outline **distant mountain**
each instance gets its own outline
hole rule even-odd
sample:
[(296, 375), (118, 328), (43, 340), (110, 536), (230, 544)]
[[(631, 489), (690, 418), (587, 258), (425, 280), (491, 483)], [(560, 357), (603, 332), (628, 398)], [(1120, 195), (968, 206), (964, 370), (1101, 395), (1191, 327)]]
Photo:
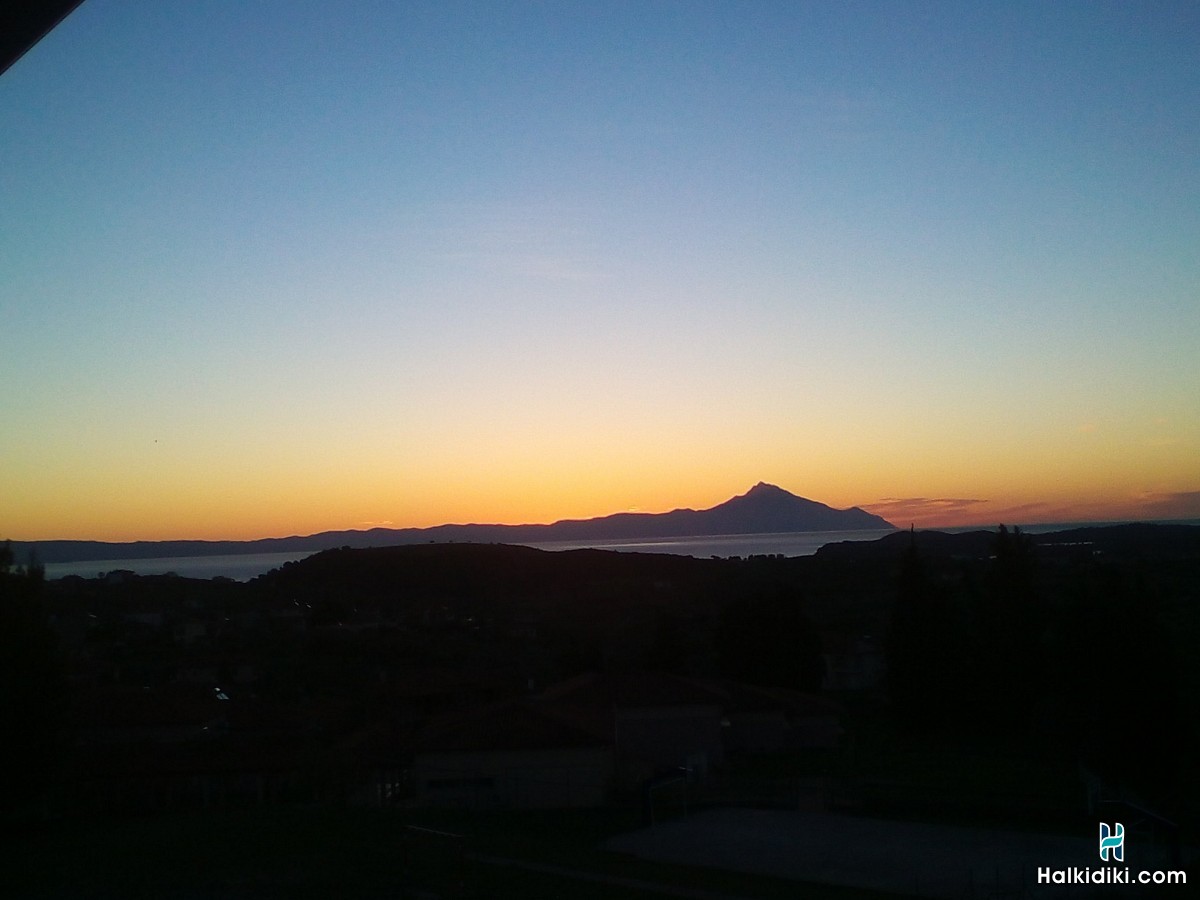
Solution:
[(450, 524), (426, 528), (353, 530), (325, 532), (313, 535), (245, 541), (174, 541), (118, 543), (79, 541), (12, 542), (16, 560), (24, 563), (32, 549), (43, 563), (312, 551), (337, 547), (371, 547), (428, 542), (520, 543), (562, 541), (632, 540), (677, 537), (887, 529), (894, 525), (857, 507), (841, 510), (794, 495), (778, 487), (760, 482), (747, 492), (706, 510), (678, 509), (663, 514), (621, 513), (584, 520), (562, 520), (549, 524), (504, 525), (488, 524)]

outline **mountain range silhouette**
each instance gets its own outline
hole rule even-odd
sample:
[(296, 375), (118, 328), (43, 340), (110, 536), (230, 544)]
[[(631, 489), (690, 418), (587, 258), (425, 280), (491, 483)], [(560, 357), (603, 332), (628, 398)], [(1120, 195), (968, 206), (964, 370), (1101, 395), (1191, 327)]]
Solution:
[(324, 532), (312, 535), (242, 541), (144, 541), (121, 543), (89, 541), (12, 542), (18, 560), (25, 560), (32, 549), (43, 563), (286, 552), (306, 552), (344, 546), (371, 547), (427, 542), (536, 543), (558, 541), (632, 540), (680, 537), (885, 529), (894, 527), (891, 523), (858, 507), (840, 510), (793, 494), (777, 486), (761, 482), (745, 493), (705, 510), (682, 508), (663, 513), (624, 512), (590, 519), (560, 520), (550, 524), (448, 524), (425, 528), (350, 530)]

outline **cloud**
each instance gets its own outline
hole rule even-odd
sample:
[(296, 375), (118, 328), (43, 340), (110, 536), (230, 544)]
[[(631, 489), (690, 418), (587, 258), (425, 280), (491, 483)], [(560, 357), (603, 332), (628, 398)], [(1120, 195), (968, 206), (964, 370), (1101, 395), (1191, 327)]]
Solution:
[(1185, 519), (1200, 518), (1200, 491), (1160, 492), (1147, 491), (1137, 496), (1135, 500), (1139, 511), (1144, 517), (1152, 519)]
[(934, 498), (917, 497), (913, 498), (885, 498), (860, 505), (863, 509), (883, 517), (894, 523), (907, 522), (926, 524), (949, 524), (967, 518), (974, 518), (968, 514), (977, 510), (980, 505), (988, 503), (987, 499), (971, 498)]
[(897, 509), (937, 511), (956, 511), (963, 510), (989, 501), (984, 499), (970, 498), (885, 498), (866, 504), (862, 504), (862, 508), (875, 512)]
[(1049, 503), (1042, 501), (1036, 501), (1005, 508), (999, 511), (1004, 520), (1014, 521), (1029, 515), (1036, 515), (1043, 516), (1049, 511), (1056, 508)]

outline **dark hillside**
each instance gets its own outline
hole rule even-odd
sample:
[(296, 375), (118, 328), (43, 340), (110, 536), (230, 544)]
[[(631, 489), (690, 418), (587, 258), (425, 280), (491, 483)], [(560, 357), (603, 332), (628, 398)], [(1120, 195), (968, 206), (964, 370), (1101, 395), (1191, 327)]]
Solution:
[[(496, 544), (431, 544), (327, 550), (246, 583), (115, 572), (104, 578), (8, 581), (35, 595), (56, 638), (70, 721), (45, 736), (64, 766), (57, 804), (104, 811), (148, 811), (158, 804), (249, 803), (241, 785), (256, 784), (260, 803), (316, 802), (345, 797), (370, 773), (401, 772), (387, 790), (401, 796), (415, 736), (433, 716), (471, 715), (488, 704), (523, 702), (549, 686), (595, 674), (647, 671), (755, 686), (779, 697), (821, 691), (846, 713), (838, 728), (855, 753), (823, 757), (820, 777), (839, 778), (848, 803), (901, 815), (950, 807), (973, 817), (1001, 816), (990, 804), (1012, 790), (980, 773), (1011, 771), (1013, 759), (1039, 773), (1029, 784), (1062, 784), (1057, 772), (1085, 772), (1100, 792), (1136, 796), (1162, 816), (1186, 818), (1200, 792), (1186, 763), (1199, 747), (1200, 671), (1194, 649), (1200, 642), (1200, 528), (1131, 525), (1029, 537), (1015, 530), (950, 535), (920, 531), (828, 546), (814, 556), (714, 559), (590, 550), (554, 552)], [(1004, 816), (1021, 807), (1072, 810), (1080, 789), (1076, 774), (1051, 797), (1003, 800)], [(931, 759), (966, 759), (952, 780)], [(31, 663), (30, 676), (55, 692), (61, 683)]]

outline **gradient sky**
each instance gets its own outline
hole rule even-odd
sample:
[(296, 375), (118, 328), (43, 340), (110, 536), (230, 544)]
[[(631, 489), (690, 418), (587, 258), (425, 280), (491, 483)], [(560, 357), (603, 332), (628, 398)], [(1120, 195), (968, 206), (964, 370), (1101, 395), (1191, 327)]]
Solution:
[(1200, 516), (1200, 7), (1195, 3), (705, 3), (131, 2), (88, 0), (0, 79), (0, 538), (39, 539), (255, 538), (334, 529), (476, 521), (513, 523), (714, 505), (762, 480), (836, 507), (864, 506), (903, 526)]

